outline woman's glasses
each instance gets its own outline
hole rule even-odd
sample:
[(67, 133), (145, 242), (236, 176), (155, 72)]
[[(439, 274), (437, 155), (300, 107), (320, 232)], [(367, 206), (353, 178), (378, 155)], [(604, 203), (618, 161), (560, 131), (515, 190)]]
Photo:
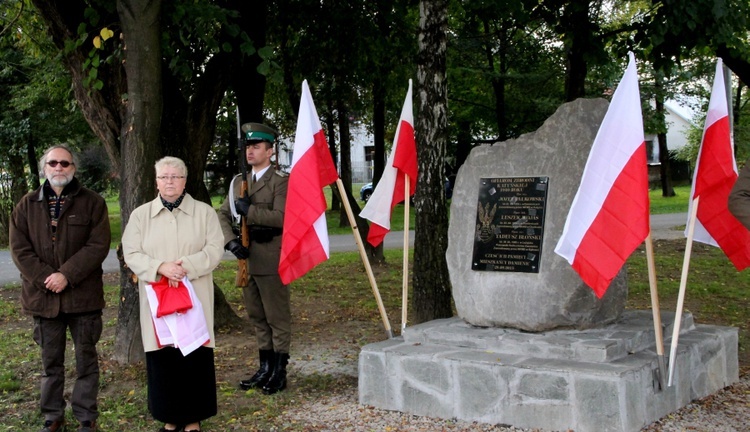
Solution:
[(173, 181), (180, 180), (185, 178), (185, 176), (182, 176), (172, 175), (170, 176), (156, 176), (157, 180), (164, 181)]
[(54, 168), (55, 167), (59, 164), (60, 165), (64, 168), (66, 168), (73, 164), (72, 162), (66, 161), (65, 160), (61, 161), (53, 160), (51, 160), (46, 162), (48, 165)]

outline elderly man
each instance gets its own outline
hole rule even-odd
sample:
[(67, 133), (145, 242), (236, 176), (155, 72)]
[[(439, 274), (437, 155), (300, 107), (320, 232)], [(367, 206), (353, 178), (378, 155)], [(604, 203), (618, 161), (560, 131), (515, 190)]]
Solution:
[(9, 231), (12, 258), (21, 273), (22, 283), (22, 310), (34, 318), (34, 340), (41, 347), (42, 368), (40, 406), (44, 421), (42, 432), (53, 432), (64, 429), (66, 403), (63, 396), (65, 379), (64, 360), (66, 345), (66, 333), (69, 328), (75, 349), (77, 377), (72, 391), (71, 402), (73, 414), (80, 423), (79, 432), (95, 432), (98, 413), (97, 399), (99, 382), (99, 369), (96, 345), (102, 332), (102, 310), (105, 306), (102, 275), (102, 263), (109, 252), (111, 235), (106, 203), (100, 195), (82, 186), (75, 176), (77, 163), (74, 153), (65, 145), (57, 145), (48, 149), (40, 159), (39, 167), (46, 180), (38, 189), (24, 196), (13, 211)]
[[(287, 193), (288, 175), (272, 168), (271, 159), (274, 153), (273, 144), (279, 133), (260, 123), (245, 123), (241, 127), (245, 141), (245, 156), (248, 166), (253, 168), (247, 172), (249, 187), (247, 196), (239, 197), (241, 175), (235, 177), (232, 193), (220, 208), (220, 221), (224, 235), (225, 247), (240, 259), (247, 259), (249, 276), (247, 286), (243, 287), (244, 302), (251, 322), (254, 326), (259, 352), (259, 368), (253, 376), (240, 381), (240, 388), (247, 390), (253, 388), (261, 389), (266, 395), (285, 390), (287, 381), (286, 367), (289, 359), (289, 349), (291, 337), (291, 314), (289, 286), (282, 283), (278, 271), (281, 247), (281, 238)], [(249, 230), (250, 243), (248, 249), (241, 245), (231, 227), (238, 215), (242, 215)]]

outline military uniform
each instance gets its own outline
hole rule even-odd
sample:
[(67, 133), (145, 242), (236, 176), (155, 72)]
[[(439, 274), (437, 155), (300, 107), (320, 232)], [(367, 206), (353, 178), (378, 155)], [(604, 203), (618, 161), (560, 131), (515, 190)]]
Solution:
[(739, 173), (738, 177), (730, 193), (728, 201), (728, 208), (735, 218), (747, 228), (750, 229), (750, 160), (748, 160), (743, 168)]
[[(250, 239), (248, 260), (248, 285), (243, 288), (244, 301), (250, 320), (255, 328), (261, 366), (256, 375), (240, 384), (243, 389), (260, 387), (267, 393), (274, 393), (286, 387), (286, 369), (291, 338), (291, 315), (289, 286), (282, 283), (278, 271), (281, 249), (281, 238), (288, 180), (287, 174), (277, 171), (270, 167), (254, 183), (251, 179), (253, 173), (248, 166), (248, 197), (250, 204), (244, 221), (248, 226)], [(230, 202), (237, 202), (241, 188), (241, 174), (233, 180), (233, 194), (222, 205), (219, 211), (224, 240), (230, 250), (230, 243), (238, 238), (232, 228), (233, 218)], [(258, 141), (273, 142), (277, 135), (274, 130), (256, 123), (247, 123), (241, 127), (248, 144)], [(278, 375), (283, 374), (283, 382), (272, 382), (274, 373)], [(275, 385), (267, 388), (269, 382)]]

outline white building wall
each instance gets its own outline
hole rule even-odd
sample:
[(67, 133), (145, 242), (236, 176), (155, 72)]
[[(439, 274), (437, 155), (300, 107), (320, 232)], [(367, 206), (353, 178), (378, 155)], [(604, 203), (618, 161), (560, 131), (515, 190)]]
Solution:
[[(692, 125), (689, 112), (687, 110), (673, 102), (667, 102), (665, 105), (666, 114), (665, 119), (667, 127), (667, 145), (669, 150), (678, 150), (684, 147), (688, 141), (687, 135)], [(659, 163), (659, 147), (658, 136), (651, 134), (645, 136), (647, 142), (652, 141), (653, 145), (653, 151), (649, 153), (649, 164), (654, 164)]]

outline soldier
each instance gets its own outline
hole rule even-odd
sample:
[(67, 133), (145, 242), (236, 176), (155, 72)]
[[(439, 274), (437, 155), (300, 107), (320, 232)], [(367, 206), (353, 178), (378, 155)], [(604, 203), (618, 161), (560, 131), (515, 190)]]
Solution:
[[(271, 163), (278, 132), (260, 123), (247, 123), (241, 126), (244, 141), (246, 162), (251, 169), (247, 171), (248, 190), (246, 196), (239, 196), (242, 173), (235, 177), (228, 198), (222, 205), (219, 211), (226, 249), (230, 251), (240, 260), (247, 259), (248, 283), (243, 288), (244, 301), (250, 320), (255, 328), (260, 367), (252, 377), (240, 381), (240, 389), (260, 388), (267, 395), (286, 389), (286, 367), (288, 362), (291, 333), (291, 314), (289, 286), (282, 283), (278, 271), (281, 248), (281, 237), (286, 200), (288, 178), (287, 174), (273, 169)], [(249, 247), (244, 247), (231, 227), (236, 219), (240, 216), (248, 228), (250, 240)]]

